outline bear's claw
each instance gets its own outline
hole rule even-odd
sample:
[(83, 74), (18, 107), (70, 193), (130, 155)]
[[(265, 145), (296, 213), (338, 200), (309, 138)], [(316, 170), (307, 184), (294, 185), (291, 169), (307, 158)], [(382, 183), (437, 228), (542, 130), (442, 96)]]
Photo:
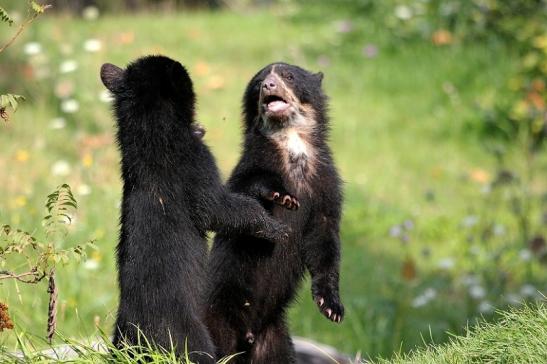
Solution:
[(344, 307), (340, 301), (339, 303), (339, 297), (330, 296), (332, 297), (315, 296), (314, 300), (322, 313), (326, 317), (332, 321), (336, 323), (340, 323), (343, 319), (344, 315)]
[(278, 192), (272, 192), (270, 200), (277, 204), (286, 208), (290, 210), (296, 210), (300, 207), (300, 203), (299, 203), (297, 198), (289, 194), (282, 194)]

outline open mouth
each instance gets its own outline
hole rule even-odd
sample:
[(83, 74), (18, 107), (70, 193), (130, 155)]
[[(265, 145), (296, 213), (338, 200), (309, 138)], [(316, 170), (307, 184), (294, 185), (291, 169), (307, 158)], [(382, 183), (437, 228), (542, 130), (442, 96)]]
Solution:
[(284, 111), (290, 106), (289, 104), (286, 100), (281, 97), (277, 95), (268, 95), (263, 98), (263, 104), (266, 112), (279, 113)]

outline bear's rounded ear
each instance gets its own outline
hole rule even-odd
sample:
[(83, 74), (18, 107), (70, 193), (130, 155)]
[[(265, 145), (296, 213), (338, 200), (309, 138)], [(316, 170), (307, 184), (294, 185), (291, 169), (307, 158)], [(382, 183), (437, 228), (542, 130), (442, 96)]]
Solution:
[(324, 74), (321, 72), (317, 72), (319, 73), (314, 74), (314, 76), (320, 85), (322, 84), (322, 81), (324, 77)]
[(115, 93), (121, 83), (123, 76), (124, 71), (119, 67), (109, 63), (106, 63), (102, 65), (100, 72), (100, 76), (103, 83), (108, 90)]

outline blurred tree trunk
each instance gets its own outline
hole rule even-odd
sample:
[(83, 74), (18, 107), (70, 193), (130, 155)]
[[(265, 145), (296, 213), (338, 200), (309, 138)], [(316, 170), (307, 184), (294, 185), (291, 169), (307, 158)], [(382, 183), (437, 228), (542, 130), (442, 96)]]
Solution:
[(138, 9), (139, 5), (139, 1), (137, 0), (125, 0), (125, 5), (126, 9), (130, 10), (131, 11), (135, 11)]
[(222, 0), (180, 0), (179, 3), (182, 3), (182, 6), (186, 6), (192, 8), (201, 8), (218, 9), (222, 7)]

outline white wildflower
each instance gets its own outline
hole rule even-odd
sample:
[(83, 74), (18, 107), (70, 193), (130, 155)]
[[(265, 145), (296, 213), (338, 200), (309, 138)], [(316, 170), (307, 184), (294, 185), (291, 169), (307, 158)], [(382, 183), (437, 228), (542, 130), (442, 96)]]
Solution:
[(94, 270), (98, 269), (99, 265), (99, 263), (94, 259), (87, 259), (84, 264), (84, 268), (88, 270)]
[(31, 56), (39, 54), (42, 52), (42, 47), (40, 43), (36, 42), (30, 42), (24, 45), (24, 53), (27, 55)]
[(455, 266), (455, 262), (454, 261), (452, 258), (444, 258), (439, 261), (438, 266), (441, 269), (446, 270), (450, 270)]
[(59, 69), (61, 73), (67, 73), (74, 72), (78, 67), (78, 65), (76, 61), (74, 60), (64, 60), (60, 65)]
[(483, 287), (479, 285), (474, 285), (469, 288), (469, 293), (471, 297), (475, 299), (479, 299), (484, 298), (486, 294), (486, 290)]
[(102, 47), (102, 44), (100, 40), (96, 39), (89, 39), (84, 42), (84, 50), (88, 51), (89, 52), (95, 52), (99, 51)]
[(51, 169), (51, 173), (56, 176), (65, 176), (69, 175), (71, 171), (71, 167), (69, 163), (68, 162), (63, 160), (58, 160), (60, 161), (55, 162), (52, 167)]
[(73, 99), (68, 99), (61, 102), (61, 110), (66, 113), (74, 113), (78, 111), (79, 109), (79, 103), (77, 100)]
[(413, 308), (418, 308), (426, 305), (428, 302), (427, 298), (422, 295), (420, 295), (415, 298), (414, 299), (411, 304)]
[(415, 297), (411, 303), (412, 307), (416, 308), (424, 306), (427, 304), (436, 297), (437, 294), (435, 289), (431, 288), (427, 288), (424, 292), (416, 297)]
[(428, 288), (424, 291), (423, 296), (425, 297), (429, 300), (431, 300), (435, 298), (437, 294), (436, 290), (433, 288)]
[(403, 5), (398, 5), (395, 9), (395, 16), (400, 19), (403, 20), (409, 20), (411, 17), (412, 19), (412, 11), (409, 6)]

